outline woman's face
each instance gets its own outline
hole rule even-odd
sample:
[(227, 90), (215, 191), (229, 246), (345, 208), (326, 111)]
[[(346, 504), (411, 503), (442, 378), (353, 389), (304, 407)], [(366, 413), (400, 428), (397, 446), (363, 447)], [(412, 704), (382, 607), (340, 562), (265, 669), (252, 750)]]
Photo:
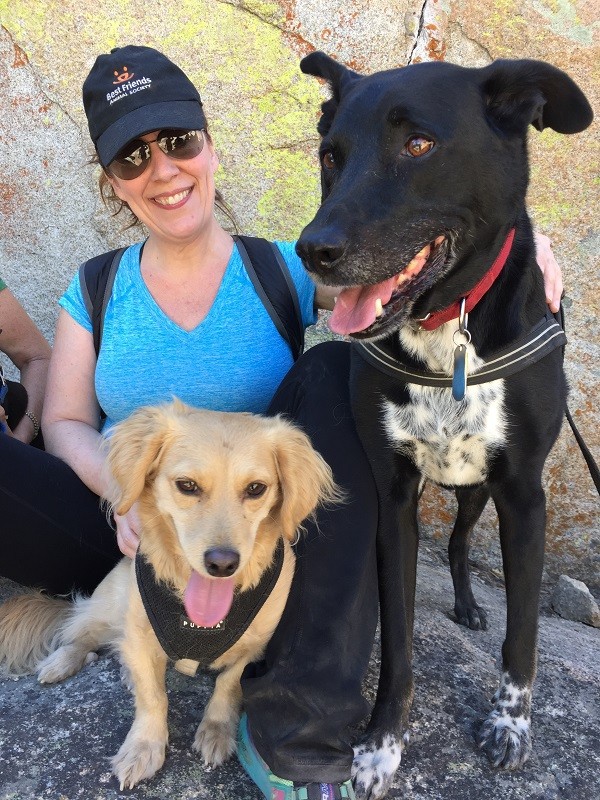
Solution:
[(198, 155), (188, 160), (177, 160), (169, 157), (159, 148), (155, 141), (158, 131), (154, 131), (138, 138), (150, 143), (151, 155), (149, 164), (139, 177), (129, 180), (124, 180), (114, 176), (107, 171), (107, 176), (117, 196), (126, 203), (139, 220), (149, 229), (150, 235), (180, 243), (187, 243), (206, 233), (215, 222), (214, 211), (215, 188), (213, 179), (219, 162), (211, 141), (205, 133), (200, 134), (205, 138), (204, 147)]

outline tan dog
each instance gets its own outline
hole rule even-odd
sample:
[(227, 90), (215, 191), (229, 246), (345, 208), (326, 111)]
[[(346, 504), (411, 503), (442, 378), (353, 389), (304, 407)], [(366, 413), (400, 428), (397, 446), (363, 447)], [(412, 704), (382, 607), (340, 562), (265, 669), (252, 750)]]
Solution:
[[(210, 765), (218, 765), (233, 752), (241, 702), (240, 677), (246, 664), (260, 657), (282, 614), (293, 575), (295, 558), (291, 546), (302, 521), (313, 512), (319, 502), (337, 499), (330, 468), (313, 449), (307, 436), (284, 419), (193, 409), (177, 401), (166, 406), (142, 408), (116, 427), (109, 441), (108, 464), (115, 486), (110, 502), (116, 513), (125, 514), (136, 502), (141, 524), (139, 553), (183, 603), (188, 616), (198, 627), (211, 627), (225, 617), (233, 599), (256, 585), (270, 566), (279, 544), (283, 540), (283, 565), (270, 594), (240, 639), (209, 665), (221, 671), (192, 745)], [(125, 741), (111, 763), (122, 789), (152, 776), (163, 765), (168, 737), (165, 674), (168, 658), (150, 624), (140, 595), (133, 561), (124, 557), (90, 596), (68, 603), (35, 592), (11, 599), (0, 608), (0, 663), (12, 674), (37, 671), (41, 683), (55, 683), (77, 672), (100, 646), (116, 646), (129, 673), (135, 698), (135, 719)]]

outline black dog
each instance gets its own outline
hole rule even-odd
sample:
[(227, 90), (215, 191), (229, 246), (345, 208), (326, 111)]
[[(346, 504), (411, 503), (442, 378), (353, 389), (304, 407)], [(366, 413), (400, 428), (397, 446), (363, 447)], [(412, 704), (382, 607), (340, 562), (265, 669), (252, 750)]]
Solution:
[(548, 311), (525, 204), (528, 173), (526, 138), (529, 125), (576, 134), (590, 124), (593, 114), (583, 94), (566, 74), (542, 61), (498, 61), (481, 70), (440, 63), (424, 63), (363, 77), (319, 52), (302, 59), (302, 71), (328, 80), (334, 96), (323, 104), (319, 130), (323, 202), (313, 221), (303, 231), (296, 247), (308, 270), (323, 284), (342, 287), (330, 323), (333, 330), (353, 337), (352, 402), (361, 438), (372, 464), (380, 499), (378, 542), (382, 647), (381, 671), (376, 703), (364, 740), (355, 750), (354, 779), (358, 797), (382, 798), (399, 764), (413, 693), (411, 662), (418, 535), (417, 508), (420, 486), (427, 479), (457, 490), (459, 512), (450, 547), (457, 617), (471, 627), (485, 627), (485, 619), (471, 592), (467, 562), (469, 533), (491, 494), (498, 513), (507, 598), (507, 627), (503, 650), (503, 671), (492, 711), (479, 732), (479, 742), (494, 765), (512, 769), (524, 763), (530, 751), (530, 702), (535, 671), (538, 606), (544, 548), (545, 500), (541, 479), (543, 464), (561, 428), (567, 392), (562, 366), (563, 332)]

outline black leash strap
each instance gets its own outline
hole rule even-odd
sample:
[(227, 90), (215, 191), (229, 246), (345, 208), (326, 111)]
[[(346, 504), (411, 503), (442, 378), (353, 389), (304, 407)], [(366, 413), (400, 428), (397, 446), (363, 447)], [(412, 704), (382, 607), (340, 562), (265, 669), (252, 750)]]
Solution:
[[(600, 471), (596, 462), (579, 431), (567, 406), (566, 405), (565, 415), (585, 460), (592, 479), (600, 496)], [(556, 316), (563, 330), (565, 329), (564, 318), (564, 309), (561, 302), (558, 314)], [(563, 346), (563, 358), (564, 360), (565, 349)]]
[(569, 410), (566, 406), (565, 416), (570, 426), (584, 458), (593, 481), (600, 496), (600, 471), (596, 462), (577, 428)]

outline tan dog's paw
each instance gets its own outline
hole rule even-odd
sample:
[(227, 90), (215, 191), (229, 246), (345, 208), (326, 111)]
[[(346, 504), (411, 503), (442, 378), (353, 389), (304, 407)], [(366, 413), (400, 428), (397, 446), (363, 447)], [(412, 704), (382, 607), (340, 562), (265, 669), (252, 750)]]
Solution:
[(142, 780), (150, 778), (161, 768), (165, 760), (166, 744), (166, 738), (155, 740), (145, 739), (135, 735), (130, 732), (120, 749), (111, 761), (113, 773), (119, 781), (121, 791), (125, 789), (131, 789)]
[(236, 721), (220, 721), (203, 719), (197, 730), (192, 748), (201, 754), (207, 766), (219, 766), (234, 753), (236, 746)]
[(43, 684), (50, 684), (59, 682), (77, 673), (85, 665), (98, 659), (97, 653), (89, 652), (87, 648), (82, 649), (80, 645), (74, 644), (63, 646), (59, 648), (44, 659), (41, 663), (38, 670), (38, 681)]

